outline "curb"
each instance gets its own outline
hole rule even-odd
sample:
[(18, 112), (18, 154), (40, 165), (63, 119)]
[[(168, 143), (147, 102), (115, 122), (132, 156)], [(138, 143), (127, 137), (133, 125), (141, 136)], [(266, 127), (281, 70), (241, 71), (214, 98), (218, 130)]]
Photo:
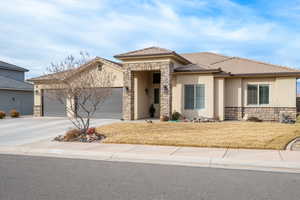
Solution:
[(153, 164), (176, 165), (182, 166), (201, 167), (219, 168), (228, 169), (236, 169), (249, 170), (264, 171), (281, 172), (300, 173), (300, 162), (272, 161), (252, 161), (232, 159), (220, 158), (201, 157), (183, 156), (172, 156), (174, 155), (165, 156), (150, 154), (138, 154), (122, 152), (120, 153), (107, 152), (103, 152), (80, 150), (74, 151), (74, 150), (50, 149), (33, 148), (23, 147), (0, 147), (0, 154), (18, 155), (37, 156), (48, 157), (69, 158), (78, 159), (99, 160), (106, 161), (127, 162), (142, 163)]

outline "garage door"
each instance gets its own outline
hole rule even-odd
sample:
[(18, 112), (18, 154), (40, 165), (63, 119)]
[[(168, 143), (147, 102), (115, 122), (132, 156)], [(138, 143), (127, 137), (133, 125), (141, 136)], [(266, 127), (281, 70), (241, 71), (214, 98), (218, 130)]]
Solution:
[(0, 110), (5, 112), (8, 113), (13, 109), (16, 109), (22, 115), (32, 115), (33, 111), (33, 92), (31, 91), (18, 91), (4, 90), (0, 90)]
[(57, 98), (56, 99), (54, 94), (58, 91), (52, 90), (44, 90), (43, 93), (43, 116), (51, 116), (62, 117), (66, 116), (65, 102), (65, 99), (63, 103), (61, 103)]
[[(111, 96), (107, 97), (107, 98), (102, 104), (98, 106), (98, 108), (95, 113), (93, 117), (93, 118), (97, 118), (116, 119), (121, 119), (122, 117), (122, 106), (123, 92), (123, 88), (114, 88), (113, 87)], [(79, 108), (78, 113), (81, 116), (86, 116), (86, 113), (81, 111)]]

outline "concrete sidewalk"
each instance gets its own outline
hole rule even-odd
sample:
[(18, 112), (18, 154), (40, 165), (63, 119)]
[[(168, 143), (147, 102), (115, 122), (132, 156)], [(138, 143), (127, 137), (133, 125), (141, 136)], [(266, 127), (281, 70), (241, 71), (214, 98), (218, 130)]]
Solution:
[(77, 143), (55, 142), (46, 140), (38, 142), (24, 145), (10, 147), (0, 147), (0, 154), (15, 154), (39, 156), (49, 156), (98, 160), (117, 161), (136, 162), (162, 164), (170, 164), (188, 166), (239, 169), (260, 170), (267, 171), (276, 171), (300, 173), (300, 151), (294, 151), (262, 150), (236, 149), (208, 148), (179, 147), (167, 146), (133, 145), (131, 144), (113, 144), (91, 143)]

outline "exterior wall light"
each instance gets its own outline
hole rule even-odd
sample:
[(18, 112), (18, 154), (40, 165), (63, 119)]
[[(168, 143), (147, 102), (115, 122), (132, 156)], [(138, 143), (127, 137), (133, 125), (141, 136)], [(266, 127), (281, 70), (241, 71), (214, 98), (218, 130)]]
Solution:
[(148, 96), (149, 90), (148, 92), (148, 88), (145, 88), (145, 92)]

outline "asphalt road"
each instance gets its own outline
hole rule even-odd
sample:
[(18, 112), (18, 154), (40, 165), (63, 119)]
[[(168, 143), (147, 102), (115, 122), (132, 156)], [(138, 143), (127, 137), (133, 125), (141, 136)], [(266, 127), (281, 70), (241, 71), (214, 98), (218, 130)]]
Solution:
[(161, 165), (141, 164), (118, 162), (95, 161), (87, 160), (37, 157), (4, 155), (0, 155), (0, 200), (7, 200), (83, 200), (98, 199), (109, 200), (149, 200), (165, 200), (169, 199), (176, 200), (200, 200), (204, 199), (241, 200), (245, 199), (250, 200), (264, 199), (281, 200), (285, 199), (294, 200), (300, 200), (300, 174), (260, 172), (241, 170), (231, 170)]

